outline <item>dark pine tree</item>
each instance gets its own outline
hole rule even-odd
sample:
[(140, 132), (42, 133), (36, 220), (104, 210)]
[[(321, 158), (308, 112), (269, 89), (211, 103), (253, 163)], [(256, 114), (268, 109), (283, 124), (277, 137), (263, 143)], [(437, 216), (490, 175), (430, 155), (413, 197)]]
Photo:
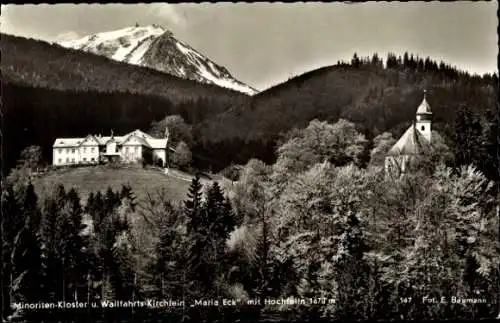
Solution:
[(405, 52), (403, 58), (403, 66), (405, 69), (410, 68), (410, 61), (408, 52)]
[(152, 281), (154, 288), (153, 294), (157, 297), (162, 298), (183, 298), (186, 286), (185, 253), (185, 249), (183, 238), (177, 229), (176, 225), (181, 217), (181, 213), (169, 203), (164, 204), (167, 216), (160, 229), (160, 237), (155, 249), (155, 258), (149, 269), (151, 273)]
[(5, 319), (12, 313), (11, 308), (11, 288), (12, 268), (11, 257), (15, 238), (24, 226), (25, 220), (21, 211), (21, 207), (16, 198), (12, 185), (6, 183), (6, 188), (2, 191), (1, 210), (2, 224), (1, 228), (2, 238), (2, 308), (2, 319)]
[(60, 248), (64, 242), (66, 228), (65, 223), (65, 213), (66, 193), (63, 185), (59, 185), (54, 192), (52, 196), (48, 197), (44, 202), (44, 208), (42, 216), (41, 231), (41, 235), (44, 248), (44, 259), (46, 263), (46, 294), (47, 300), (53, 301), (64, 300), (65, 292), (64, 280), (63, 275), (65, 275), (63, 263), (63, 257), (64, 251)]
[[(12, 263), (12, 288), (11, 293), (13, 302), (25, 302), (34, 303), (43, 300), (44, 284), (44, 269), (39, 231), (40, 219), (40, 212), (37, 206), (37, 198), (32, 183), (29, 183), (26, 188), (21, 206), (22, 217), (25, 221), (23, 227), (16, 236), (14, 240), (11, 259)], [(13, 315), (22, 315), (22, 310), (21, 313), (17, 312)], [(30, 312), (30, 315), (36, 313)]]
[(367, 311), (362, 295), (368, 294), (369, 271), (370, 267), (363, 258), (364, 253), (368, 251), (369, 249), (364, 236), (361, 224), (355, 213), (351, 212), (347, 217), (347, 224), (345, 230), (345, 238), (341, 241), (344, 251), (336, 265), (337, 276), (340, 284), (339, 288), (343, 291), (340, 295), (339, 301), (339, 310), (337, 315), (349, 321), (354, 320), (366, 319)]
[(66, 271), (68, 278), (66, 283), (69, 297), (75, 301), (83, 299), (87, 288), (87, 274), (90, 269), (89, 267), (87, 251), (88, 249), (88, 241), (81, 234), (85, 226), (82, 222), (83, 212), (79, 195), (73, 187), (67, 194), (68, 210), (68, 217), (66, 221), (66, 234), (63, 247), (66, 264)]
[(209, 264), (209, 260), (211, 255), (209, 251), (210, 246), (209, 243), (209, 223), (206, 212), (204, 212), (202, 202), (202, 186), (198, 173), (191, 183), (188, 194), (188, 199), (184, 202), (185, 212), (187, 219), (188, 247), (188, 252), (187, 259), (189, 271), (189, 278), (192, 282), (190, 290), (191, 296), (198, 297), (205, 297), (210, 294), (213, 280), (213, 276)]
[(479, 117), (468, 105), (461, 105), (456, 112), (455, 119), (453, 125), (453, 150), (455, 158), (455, 167), (472, 164), (477, 167), (480, 166), (482, 162), (481, 158), (485, 156), (485, 150), (483, 146), (483, 131), (481, 122)]
[(136, 197), (130, 185), (126, 184), (128, 185), (123, 185), (120, 193), (120, 197), (123, 201), (123, 199), (128, 199), (130, 202), (131, 207), (132, 211), (134, 211), (137, 204), (136, 199)]
[(351, 60), (351, 66), (356, 67), (354, 68), (359, 68), (361, 65), (361, 61), (357, 53), (354, 53), (353, 58)]
[(206, 197), (206, 201), (203, 208), (203, 212), (206, 214), (209, 225), (209, 240), (213, 250), (212, 260), (215, 267), (215, 272), (219, 275), (225, 275), (229, 269), (226, 259), (226, 242), (230, 233), (234, 230), (236, 222), (229, 199), (225, 197), (221, 188), (217, 182), (214, 182), (207, 192)]
[(196, 231), (204, 223), (200, 223), (200, 215), (202, 207), (202, 186), (199, 175), (197, 173), (191, 183), (188, 194), (188, 199), (184, 203), (186, 216), (188, 221), (187, 225), (188, 233), (189, 234)]
[(271, 282), (271, 277), (272, 273), (271, 269), (270, 246), (270, 237), (268, 221), (266, 212), (261, 212), (260, 219), (261, 233), (257, 242), (256, 255), (253, 267), (256, 297), (259, 297), (261, 304), (264, 304), (264, 299), (270, 296), (274, 289)]

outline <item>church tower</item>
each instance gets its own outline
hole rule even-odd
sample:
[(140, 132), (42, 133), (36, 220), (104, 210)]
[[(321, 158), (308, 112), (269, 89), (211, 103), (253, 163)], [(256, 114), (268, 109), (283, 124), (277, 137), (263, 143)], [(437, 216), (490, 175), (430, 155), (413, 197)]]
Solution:
[(429, 105), (426, 100), (426, 90), (424, 90), (424, 96), (423, 100), (419, 106), (416, 113), (416, 123), (415, 125), (417, 129), (430, 144), (431, 140), (431, 135), (432, 127), (431, 129), (432, 122), (432, 118), (433, 114), (432, 113)]

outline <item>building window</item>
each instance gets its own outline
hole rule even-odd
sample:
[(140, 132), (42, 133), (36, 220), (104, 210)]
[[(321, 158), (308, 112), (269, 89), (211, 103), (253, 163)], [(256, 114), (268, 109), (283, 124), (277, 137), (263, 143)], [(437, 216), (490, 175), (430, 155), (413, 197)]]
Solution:
[(85, 146), (83, 149), (84, 154), (85, 153), (87, 152), (87, 148)]
[(87, 160), (87, 158), (84, 157), (83, 160), (85, 163)]
[(66, 163), (69, 163), (70, 159), (68, 158), (66, 158)]
[(91, 158), (91, 161), (94, 162), (95, 160), (95, 158)]
[(95, 148), (93, 146), (91, 149), (92, 154), (95, 150)]
[(135, 152), (138, 153), (139, 147), (136, 146), (134, 149)]
[(73, 148), (71, 151), (71, 153), (75, 154), (73, 153), (75, 153), (75, 149)]
[(422, 126), (421, 129), (423, 132), (425, 130), (425, 126)]
[(117, 145), (115, 148), (115, 152), (118, 153), (119, 151)]
[(63, 153), (62, 152), (62, 149), (60, 147), (58, 150), (59, 154)]
[(58, 160), (58, 163), (62, 163), (62, 159), (60, 157)]
[(129, 147), (126, 147), (125, 150), (126, 153), (129, 153)]
[(75, 163), (75, 158), (72, 158), (72, 161), (70, 162)]
[(70, 153), (70, 149), (68, 148), (66, 148), (66, 153), (70, 154), (68, 153)]

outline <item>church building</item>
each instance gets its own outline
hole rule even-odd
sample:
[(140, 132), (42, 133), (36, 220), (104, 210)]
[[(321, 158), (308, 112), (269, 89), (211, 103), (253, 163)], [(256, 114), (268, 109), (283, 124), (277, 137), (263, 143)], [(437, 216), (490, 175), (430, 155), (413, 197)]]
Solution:
[(413, 162), (420, 156), (425, 155), (431, 151), (432, 116), (433, 116), (431, 109), (426, 99), (426, 91), (424, 91), (424, 97), (416, 112), (416, 118), (411, 125), (388, 152), (385, 159), (385, 168), (386, 174), (393, 176), (400, 176), (409, 171), (409, 169)]

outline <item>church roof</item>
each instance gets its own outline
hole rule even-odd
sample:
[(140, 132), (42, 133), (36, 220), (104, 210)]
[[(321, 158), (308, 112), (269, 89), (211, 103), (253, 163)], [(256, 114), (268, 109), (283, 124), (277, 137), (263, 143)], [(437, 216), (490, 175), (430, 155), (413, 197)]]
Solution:
[(387, 155), (391, 156), (404, 155), (417, 155), (425, 153), (429, 151), (431, 147), (429, 142), (425, 138), (416, 128), (414, 124), (412, 124), (401, 137), (388, 152)]
[(426, 96), (424, 91), (424, 97), (422, 101), (417, 110), (417, 114), (432, 114), (432, 112), (430, 106), (426, 100)]

